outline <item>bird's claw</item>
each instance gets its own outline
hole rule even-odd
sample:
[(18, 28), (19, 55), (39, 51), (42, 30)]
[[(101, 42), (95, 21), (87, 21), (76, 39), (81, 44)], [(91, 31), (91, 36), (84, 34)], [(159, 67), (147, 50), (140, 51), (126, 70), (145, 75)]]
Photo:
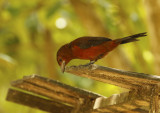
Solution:
[(95, 63), (95, 61), (91, 61), (89, 63), (82, 65), (79, 66), (89, 66)]

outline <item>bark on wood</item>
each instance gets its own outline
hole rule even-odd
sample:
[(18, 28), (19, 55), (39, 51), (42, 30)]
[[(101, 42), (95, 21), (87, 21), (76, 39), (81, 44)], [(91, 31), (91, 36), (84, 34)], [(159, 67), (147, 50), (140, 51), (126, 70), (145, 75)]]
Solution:
[(102, 82), (112, 84), (121, 87), (129, 89), (137, 89), (144, 85), (149, 85), (156, 84), (160, 82), (160, 77), (155, 75), (151, 75), (142, 73), (138, 73), (134, 72), (120, 70), (112, 68), (111, 68), (100, 66), (94, 64), (92, 65), (88, 65), (74, 66), (68, 67), (66, 68), (66, 72), (67, 72), (80, 76), (90, 78), (94, 80), (97, 80)]
[(156, 85), (153, 85), (151, 92), (150, 101), (150, 108), (149, 112), (152, 113), (159, 113), (159, 89), (160, 91), (159, 87), (160, 89), (159, 85), (160, 84)]

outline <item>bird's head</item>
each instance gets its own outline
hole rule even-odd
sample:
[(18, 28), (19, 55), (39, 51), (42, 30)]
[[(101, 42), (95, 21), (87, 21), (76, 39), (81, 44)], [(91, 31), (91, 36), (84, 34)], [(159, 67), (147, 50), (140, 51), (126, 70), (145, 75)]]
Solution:
[(57, 61), (60, 67), (61, 67), (61, 71), (64, 72), (65, 71), (65, 67), (69, 62), (69, 61), (73, 59), (72, 54), (71, 48), (70, 48), (68, 44), (67, 44), (63, 46), (58, 50), (57, 55)]

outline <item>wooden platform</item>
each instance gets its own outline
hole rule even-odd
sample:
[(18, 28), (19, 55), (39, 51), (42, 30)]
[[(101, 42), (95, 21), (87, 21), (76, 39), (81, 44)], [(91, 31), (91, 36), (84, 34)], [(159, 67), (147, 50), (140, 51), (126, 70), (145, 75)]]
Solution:
[(140, 73), (131, 72), (119, 70), (111, 68), (94, 65), (88, 66), (79, 66), (75, 67), (75, 66), (66, 68), (66, 72), (100, 81), (103, 82), (112, 84), (121, 87), (126, 88), (131, 90), (120, 94), (115, 94), (108, 98), (98, 94), (88, 91), (70, 86), (54, 80), (46, 78), (36, 75), (26, 76), (22, 79), (12, 82), (11, 85), (12, 87), (8, 90), (7, 100), (20, 104), (26, 105), (30, 107), (37, 108), (48, 112), (55, 113), (149, 113), (147, 112), (154, 113), (158, 113), (159, 109), (159, 94), (160, 90), (159, 85), (160, 81), (160, 77), (155, 75), (151, 75)]

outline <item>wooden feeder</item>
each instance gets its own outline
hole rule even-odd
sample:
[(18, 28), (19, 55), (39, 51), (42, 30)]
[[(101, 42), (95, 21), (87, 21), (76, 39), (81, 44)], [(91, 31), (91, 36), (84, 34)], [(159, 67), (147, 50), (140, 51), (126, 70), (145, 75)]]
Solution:
[(20, 80), (14, 81), (11, 83), (12, 87), (8, 90), (7, 100), (10, 101), (21, 104), (31, 107), (40, 109), (48, 112), (55, 113), (159, 113), (159, 108), (160, 76), (146, 74), (126, 71), (119, 70), (111, 68), (99, 66), (94, 64), (87, 66), (72, 66), (66, 68), (66, 72), (74, 74), (80, 76), (85, 77), (102, 82), (107, 83), (118, 86), (124, 88), (129, 89), (129, 92), (125, 92), (120, 94), (115, 94), (108, 98), (98, 94), (88, 91), (70, 86), (54, 80), (40, 76), (36, 75), (26, 76)]

